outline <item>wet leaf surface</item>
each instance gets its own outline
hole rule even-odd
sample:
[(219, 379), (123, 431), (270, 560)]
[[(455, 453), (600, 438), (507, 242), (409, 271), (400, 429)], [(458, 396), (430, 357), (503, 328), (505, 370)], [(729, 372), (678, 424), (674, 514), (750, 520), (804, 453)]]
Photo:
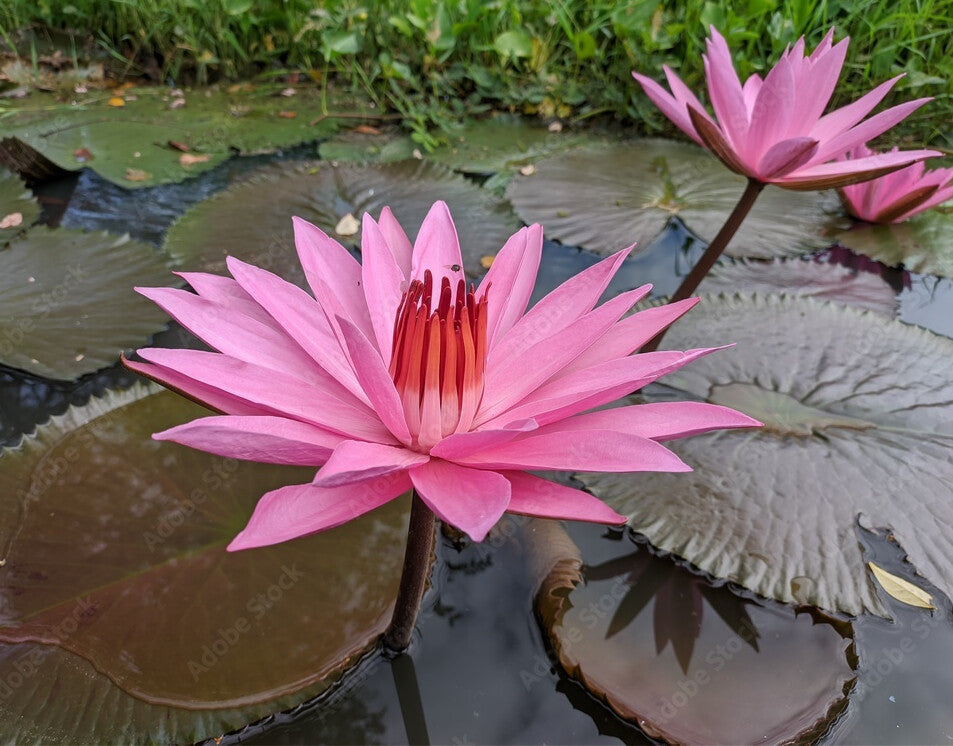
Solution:
[[(547, 238), (607, 254), (632, 244), (648, 245), (673, 214), (679, 216), (692, 232), (709, 242), (725, 222), (744, 190), (745, 179), (729, 171), (708, 153), (698, 147), (666, 140), (647, 139), (602, 146), (573, 149), (536, 162), (536, 173), (528, 177), (516, 176), (506, 191), (518, 214), (527, 223), (539, 222), (545, 226)], [(725, 252), (734, 257), (771, 258), (801, 254), (831, 244), (825, 236), (839, 221), (839, 203), (834, 193), (798, 193), (767, 186)]]
[(730, 579), (760, 594), (783, 601), (814, 604), (832, 611), (885, 614), (854, 536), (855, 524), (889, 526), (924, 576), (948, 594), (953, 587), (953, 548), (946, 527), (953, 524), (953, 509), (948, 486), (953, 477), (953, 391), (949, 371), (953, 365), (953, 341), (873, 314), (810, 299), (740, 295), (705, 297), (691, 322), (676, 325), (666, 336), (662, 348), (682, 349), (736, 341), (738, 346), (707, 357), (667, 377), (662, 382), (702, 399), (731, 406), (765, 422), (763, 430), (722, 432), (673, 442), (670, 447), (695, 469), (690, 474), (578, 475), (590, 490), (630, 517), (630, 525), (659, 547), (680, 556), (718, 577)]
[[(106, 741), (133, 732), (138, 740), (179, 741), (211, 736), (264, 715), (300, 692), (310, 692), (367, 649), (386, 626), (396, 592), (408, 504), (402, 499), (342, 528), (265, 549), (227, 554), (224, 547), (244, 524), (263, 491), (309, 480), (314, 471), (243, 463), (152, 441), (151, 432), (191, 419), (204, 411), (171, 393), (140, 385), (72, 410), (41, 428), (18, 448), (0, 453), (0, 546), (5, 561), (0, 571), (0, 655), (10, 660), (27, 655), (35, 656), (34, 670), (12, 697), (0, 698), (0, 731), (5, 739), (16, 739), (22, 728), (36, 728), (46, 739)], [(62, 707), (53, 707), (48, 722), (36, 714), (61, 675), (67, 680), (81, 678), (89, 680), (84, 688), (106, 703), (115, 717), (86, 717), (65, 721)], [(33, 707), (33, 716), (24, 724), (11, 714)]]
[(123, 236), (104, 233), (35, 227), (0, 251), (3, 271), (0, 275), (0, 363), (49, 378), (68, 380), (115, 363), (122, 351), (142, 344), (166, 325), (166, 315), (132, 290), (135, 285), (167, 285), (173, 278), (159, 251)]
[(12, 238), (30, 226), (39, 217), (40, 208), (33, 196), (18, 176), (0, 167), (0, 248)]
[(384, 206), (389, 206), (412, 240), (433, 202), (442, 199), (448, 203), (458, 232), (467, 271), (474, 275), (482, 274), (480, 256), (498, 251), (520, 224), (506, 202), (437, 164), (413, 160), (389, 164), (334, 166), (326, 162), (277, 166), (260, 170), (258, 175), (194, 207), (170, 228), (165, 245), (171, 256), (185, 269), (224, 272), (227, 254), (269, 269), (293, 282), (304, 282), (294, 249), (291, 216), (299, 216), (313, 223), (352, 249), (360, 246), (360, 232), (347, 220), (345, 236), (335, 232), (349, 214), (358, 222), (366, 210), (376, 218)]
[(851, 229), (838, 232), (835, 237), (837, 241), (856, 252), (865, 254), (890, 266), (902, 264), (904, 268), (916, 272), (953, 278), (953, 208), (938, 209), (924, 212), (902, 223), (884, 226), (856, 223)]
[(419, 147), (409, 136), (396, 134), (386, 134), (361, 131), (355, 128), (321, 143), (318, 150), (319, 156), (324, 160), (364, 163), (389, 163), (413, 158), (415, 149), (419, 151)]
[[(645, 546), (623, 539), (584, 544), (581, 555), (588, 562), (580, 567), (578, 549), (556, 564), (537, 594), (537, 608), (544, 632), (565, 670), (624, 718), (637, 722), (649, 734), (673, 743), (771, 743), (812, 740), (824, 732), (843, 709), (855, 675), (850, 662), (851, 641), (823, 619), (776, 604), (741, 598), (725, 587), (715, 587), (669, 558), (658, 557)], [(586, 540), (590, 534), (571, 532)]]

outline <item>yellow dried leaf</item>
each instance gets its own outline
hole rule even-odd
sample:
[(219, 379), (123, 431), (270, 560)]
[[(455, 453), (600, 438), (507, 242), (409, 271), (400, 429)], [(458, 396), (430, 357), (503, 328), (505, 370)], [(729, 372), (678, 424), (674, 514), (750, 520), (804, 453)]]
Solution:
[(483, 255), (480, 259), (480, 265), (485, 269), (489, 269), (492, 265), (495, 259), (495, 255)]
[(888, 595), (903, 603), (921, 608), (930, 609), (936, 608), (932, 603), (932, 596), (926, 591), (910, 582), (883, 569), (872, 562), (867, 562), (878, 582)]
[(291, 119), (296, 117), (296, 112), (292, 110), (280, 110), (277, 115), (281, 118)]
[(360, 224), (356, 218), (350, 213), (349, 213), (342, 217), (335, 228), (335, 233), (341, 236), (347, 237), (356, 235), (360, 229)]
[(210, 157), (208, 154), (199, 155), (195, 155), (188, 153), (183, 153), (179, 158), (179, 162), (184, 168), (198, 163), (203, 163), (209, 161)]
[(136, 182), (148, 180), (150, 178), (150, 174), (143, 170), (131, 168), (127, 168), (124, 176), (126, 180)]
[(23, 216), (21, 212), (16, 212), (5, 215), (0, 221), (0, 229), (7, 229), (20, 226), (23, 222)]
[(121, 107), (125, 106), (125, 102), (123, 98), (115, 96), (108, 100), (108, 105), (112, 107)]
[(537, 169), (534, 164), (528, 164), (519, 168), (519, 173), (524, 176), (530, 176), (536, 173)]

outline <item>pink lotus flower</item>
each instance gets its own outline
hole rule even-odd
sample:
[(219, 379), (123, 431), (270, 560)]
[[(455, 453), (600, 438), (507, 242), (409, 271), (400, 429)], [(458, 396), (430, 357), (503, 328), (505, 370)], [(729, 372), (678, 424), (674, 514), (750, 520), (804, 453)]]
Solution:
[(295, 218), (295, 243), (313, 296), (270, 273), (230, 257), (227, 265), (234, 279), (199, 273), (182, 274), (198, 294), (167, 288), (138, 289), (218, 352), (152, 348), (138, 351), (146, 363), (126, 362), (129, 367), (222, 413), (172, 428), (153, 436), (228, 457), (271, 463), (322, 466), (312, 483), (277, 489), (262, 496), (246, 528), (229, 544), (232, 550), (268, 545), (336, 526), (367, 512), (413, 488), (437, 516), (480, 541), (504, 512), (620, 524), (626, 519), (589, 494), (533, 476), (527, 470), (640, 471), (685, 471), (690, 468), (658, 442), (718, 428), (755, 426), (758, 422), (727, 408), (697, 402), (659, 403), (592, 411), (711, 351), (705, 349), (632, 355), (633, 351), (693, 306), (697, 298), (622, 317), (651, 287), (645, 286), (595, 305), (629, 251), (622, 251), (570, 279), (526, 312), (541, 257), (542, 229), (537, 225), (522, 229), (505, 244), (479, 287), (466, 286), (457, 234), (446, 204), (438, 201), (425, 219), (413, 247), (386, 207), (378, 223), (364, 214), (361, 264), (317, 227)]
[[(953, 198), (953, 168), (942, 168), (926, 171), (921, 161), (887, 175), (860, 184), (841, 187), (840, 194), (847, 211), (856, 218), (872, 223), (886, 224), (900, 222)], [(871, 157), (875, 152), (861, 144), (840, 159), (848, 161)]]
[(811, 55), (805, 56), (803, 37), (784, 54), (764, 79), (754, 73), (742, 84), (733, 66), (730, 51), (724, 38), (712, 27), (704, 59), (709, 96), (717, 119), (711, 117), (694, 94), (667, 66), (663, 67), (672, 93), (646, 76), (632, 72), (648, 96), (671, 121), (696, 142), (710, 149), (730, 169), (757, 181), (796, 190), (808, 190), (840, 187), (886, 174), (927, 157), (942, 155), (938, 151), (920, 150), (873, 155), (845, 162), (829, 162), (842, 154), (888, 130), (930, 99), (926, 98), (906, 102), (864, 119), (902, 76), (891, 79), (853, 103), (822, 115), (831, 97), (845, 59), (848, 38), (832, 46), (833, 28)]

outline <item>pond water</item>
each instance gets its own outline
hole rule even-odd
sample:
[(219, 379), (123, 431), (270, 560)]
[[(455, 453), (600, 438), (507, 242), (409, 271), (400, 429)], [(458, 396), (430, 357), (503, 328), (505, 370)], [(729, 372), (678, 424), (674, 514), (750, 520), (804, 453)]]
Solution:
[[(626, 721), (562, 670), (552, 643), (542, 631), (534, 608), (540, 575), (534, 568), (533, 522), (508, 515), (484, 544), (439, 536), (432, 580), (410, 652), (391, 661), (374, 652), (329, 692), (290, 711), (275, 714), (226, 737), (224, 743), (653, 743), (642, 729)], [(895, 619), (861, 618), (850, 622), (854, 644), (848, 656), (857, 673), (845, 700), (814, 735), (823, 743), (953, 743), (953, 608), (940, 592), (930, 587), (937, 608), (932, 614), (885, 599)], [(676, 678), (702, 662), (712, 640), (742, 639), (720, 612), (702, 615), (694, 601), (703, 587), (730, 605), (751, 610), (762, 640), (784, 640), (798, 622), (792, 610), (715, 582), (654, 551), (629, 533), (576, 523), (567, 529), (583, 560), (582, 586), (604, 582), (586, 571), (613, 562), (627, 589), (646, 588), (643, 609), (634, 614), (631, 657), (657, 657)], [(44, 190), (65, 200), (65, 211), (49, 204), (63, 226), (124, 232), (158, 245), (169, 224), (188, 207), (228, 185), (275, 156), (232, 160), (201, 177), (181, 184), (129, 193), (85, 171), (76, 179)], [(10, 370), (0, 370), (0, 441), (9, 446), (46, 419), (109, 388), (129, 386), (135, 377), (117, 365), (71, 383), (56, 383)], [(897, 292), (901, 319), (953, 336), (953, 282), (898, 272), (838, 250), (821, 254), (817, 259), (881, 273)], [(705, 246), (673, 218), (657, 241), (625, 264), (607, 291), (611, 294), (652, 281), (660, 295), (671, 293)], [(598, 259), (594, 255), (547, 241), (536, 298)], [(901, 575), (904, 557), (885, 535), (857, 531), (869, 558)], [(749, 643), (744, 664), (731, 675), (743, 678), (763, 664)], [(156, 341), (157, 346), (189, 343), (182, 330), (172, 329)], [(812, 679), (812, 670), (793, 670), (784, 687)], [(771, 695), (782, 712), (791, 690), (781, 687)], [(744, 701), (724, 701), (724, 709), (744, 718)], [(312, 157), (312, 147), (287, 152), (279, 158)], [(601, 614), (615, 615), (625, 594), (620, 593)], [(659, 617), (669, 625), (660, 632)]]

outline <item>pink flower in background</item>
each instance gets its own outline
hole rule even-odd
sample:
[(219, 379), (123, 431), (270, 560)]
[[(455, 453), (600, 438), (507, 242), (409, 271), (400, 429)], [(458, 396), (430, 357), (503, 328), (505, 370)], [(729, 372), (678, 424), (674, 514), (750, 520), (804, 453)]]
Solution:
[(832, 46), (833, 28), (811, 54), (806, 56), (803, 37), (791, 48), (786, 50), (764, 79), (754, 73), (742, 84), (733, 66), (730, 51), (724, 38), (712, 27), (704, 60), (709, 96), (715, 115), (714, 119), (672, 70), (664, 66), (671, 93), (650, 78), (632, 72), (648, 96), (671, 121), (696, 142), (709, 149), (732, 170), (762, 183), (773, 183), (789, 189), (806, 190), (840, 187), (879, 176), (940, 153), (930, 150), (885, 153), (839, 162), (830, 162), (855, 147), (885, 132), (928, 101), (928, 97), (906, 102), (864, 119), (881, 101), (901, 75), (882, 84), (858, 100), (824, 115), (845, 59), (848, 38)]
[[(900, 222), (953, 198), (953, 168), (940, 168), (927, 171), (921, 161), (889, 174), (863, 183), (840, 188), (842, 200), (848, 212), (856, 218), (872, 223), (886, 224)], [(869, 157), (875, 153), (862, 144), (840, 159), (850, 161)]]
[(504, 512), (620, 524), (625, 519), (590, 494), (533, 476), (526, 470), (635, 471), (685, 471), (690, 468), (659, 442), (719, 428), (756, 426), (757, 422), (728, 408), (695, 402), (654, 403), (593, 411), (712, 350), (631, 354), (694, 305), (696, 298), (624, 316), (650, 289), (648, 285), (596, 305), (628, 251), (621, 251), (568, 280), (527, 311), (541, 256), (542, 231), (538, 224), (521, 230), (505, 243), (479, 287), (466, 286), (457, 234), (446, 204), (435, 203), (412, 245), (386, 207), (378, 223), (364, 214), (361, 265), (339, 244), (311, 224), (295, 218), (295, 246), (314, 296), (264, 270), (229, 257), (230, 278), (198, 273), (182, 274), (198, 294), (170, 288), (139, 289), (216, 351), (150, 348), (138, 351), (146, 363), (126, 362), (129, 367), (221, 412), (154, 435), (226, 457), (271, 463), (320, 466), (313, 483), (280, 488), (262, 496), (246, 528), (228, 546), (232, 550), (268, 545), (336, 526), (367, 512), (413, 488), (437, 516), (480, 541)]

